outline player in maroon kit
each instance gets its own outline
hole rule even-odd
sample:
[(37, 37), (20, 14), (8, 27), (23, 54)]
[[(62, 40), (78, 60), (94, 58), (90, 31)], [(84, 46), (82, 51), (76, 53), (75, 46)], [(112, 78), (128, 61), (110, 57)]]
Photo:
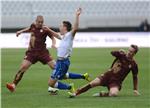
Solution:
[(35, 62), (39, 61), (44, 64), (48, 64), (49, 67), (53, 69), (55, 64), (55, 62), (49, 53), (49, 52), (46, 48), (46, 42), (45, 44), (46, 38), (48, 35), (52, 41), (52, 47), (55, 47), (56, 42), (54, 36), (56, 37), (58, 36), (59, 38), (59, 34), (58, 34), (47, 27), (48, 26), (43, 25), (44, 21), (44, 20), (43, 16), (39, 15), (40, 16), (37, 16), (35, 23), (31, 24), (31, 26), (22, 30), (18, 31), (16, 34), (17, 38), (21, 33), (28, 32), (31, 34), (29, 46), (23, 61), (18, 72), (17, 73), (12, 83), (7, 83), (6, 86), (12, 93), (15, 89), (17, 85), (21, 79), (23, 75), (26, 71), (31, 65), (37, 63)]
[(116, 51), (112, 51), (111, 53), (115, 58), (114, 63), (113, 61), (112, 65), (108, 71), (103, 74), (102, 74), (88, 84), (84, 86), (83, 87), (78, 89), (75, 93), (69, 95), (72, 97), (79, 95), (82, 93), (86, 92), (88, 90), (97, 86), (103, 86), (107, 87), (109, 91), (107, 92), (102, 92), (94, 94), (93, 96), (117, 96), (119, 91), (121, 90), (122, 83), (127, 76), (130, 71), (132, 71), (133, 77), (133, 85), (134, 93), (135, 95), (139, 95), (138, 88), (138, 76), (137, 78), (138, 72), (138, 67), (134, 59), (133, 60), (134, 55), (138, 52), (138, 46), (134, 45), (131, 45), (129, 48), (128, 52), (126, 54), (124, 50)]

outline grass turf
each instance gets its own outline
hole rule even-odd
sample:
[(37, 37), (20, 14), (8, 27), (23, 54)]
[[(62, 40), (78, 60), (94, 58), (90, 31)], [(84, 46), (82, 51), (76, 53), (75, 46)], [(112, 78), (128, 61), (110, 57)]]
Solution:
[[(130, 73), (124, 82), (123, 87), (118, 97), (110, 98), (104, 97), (106, 98), (95, 98), (90, 95), (101, 90), (108, 90), (105, 88), (99, 87), (92, 89), (86, 93), (79, 96), (79, 97), (71, 99), (68, 96), (67, 91), (60, 91), (58, 96), (50, 96), (47, 91), (47, 83), (51, 70), (46, 64), (45, 66), (40, 63), (33, 65), (25, 74), (21, 82), (18, 86), (16, 92), (11, 93), (7, 90), (5, 86), (6, 82), (11, 82), (24, 56), (25, 49), (1, 49), (2, 56), (1, 60), (2, 76), (2, 108), (146, 108), (150, 107), (150, 93), (149, 88), (150, 78), (149, 74), (150, 70), (149, 65), (150, 67), (150, 49), (146, 48), (141, 48), (139, 52), (136, 56), (137, 61), (139, 65), (139, 91), (141, 94), (141, 96), (134, 96), (132, 88), (133, 88), (132, 83), (132, 74)], [(69, 71), (79, 73), (83, 73), (88, 72), (93, 79), (98, 75), (106, 70), (111, 64), (114, 58), (110, 55), (110, 51), (117, 48), (83, 48), (81, 49), (74, 49), (71, 59), (71, 65)], [(77, 88), (87, 83), (86, 81), (82, 80), (67, 80), (63, 82), (69, 83), (73, 82)], [(56, 51), (51, 49), (50, 51), (55, 59), (56, 57)]]

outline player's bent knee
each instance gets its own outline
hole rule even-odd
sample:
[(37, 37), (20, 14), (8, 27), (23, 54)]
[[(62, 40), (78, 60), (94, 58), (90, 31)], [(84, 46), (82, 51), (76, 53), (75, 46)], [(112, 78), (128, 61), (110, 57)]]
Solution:
[(56, 68), (55, 67), (54, 64), (51, 64), (50, 67), (52, 69)]
[(101, 86), (100, 85), (100, 80), (101, 79), (98, 78), (94, 79), (94, 80), (90, 82), (91, 87)]
[(53, 60), (49, 62), (48, 63), (49, 67), (52, 69), (56, 68), (55, 67), (55, 63), (56, 64), (54, 60)]
[(118, 96), (118, 93), (119, 91), (117, 87), (112, 87), (114, 88), (110, 88), (109, 96), (113, 96), (112, 97)]
[(48, 82), (48, 84), (50, 87), (54, 87), (54, 84), (52, 82)]

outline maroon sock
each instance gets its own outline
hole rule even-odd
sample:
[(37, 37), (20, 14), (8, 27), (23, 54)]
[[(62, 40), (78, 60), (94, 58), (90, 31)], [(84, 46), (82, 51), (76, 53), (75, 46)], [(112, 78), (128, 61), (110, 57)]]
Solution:
[(16, 86), (22, 78), (24, 73), (25, 72), (23, 72), (19, 70), (16, 75), (13, 82)]
[(76, 95), (80, 95), (80, 94), (85, 92), (89, 90), (91, 88), (92, 88), (90, 84), (88, 84), (83, 87), (78, 89), (76, 93)]

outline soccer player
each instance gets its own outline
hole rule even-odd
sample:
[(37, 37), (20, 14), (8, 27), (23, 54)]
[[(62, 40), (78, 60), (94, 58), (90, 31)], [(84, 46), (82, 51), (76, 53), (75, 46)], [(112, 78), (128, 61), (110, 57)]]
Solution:
[(108, 92), (102, 92), (94, 94), (93, 96), (112, 96), (117, 96), (119, 91), (121, 90), (121, 87), (124, 80), (127, 76), (130, 71), (132, 71), (133, 77), (133, 87), (134, 93), (135, 95), (139, 95), (138, 88), (138, 76), (137, 78), (138, 72), (138, 66), (133, 57), (135, 56), (135, 55), (138, 51), (138, 46), (134, 45), (131, 45), (129, 48), (127, 53), (124, 52), (126, 51), (121, 50), (117, 51), (113, 51), (112, 50), (111, 55), (115, 57), (115, 59), (112, 64), (112, 65), (108, 70), (108, 71), (103, 74), (102, 74), (96, 78), (88, 84), (80, 88), (74, 93), (70, 94), (71, 97), (73, 97), (85, 92), (92, 88), (96, 87), (97, 86), (103, 86), (108, 88)]
[(69, 67), (70, 63), (69, 58), (71, 55), (73, 43), (74, 38), (76, 33), (78, 29), (79, 23), (79, 17), (81, 13), (81, 8), (79, 8), (76, 13), (75, 23), (72, 29), (71, 25), (72, 26), (70, 22), (68, 21), (63, 21), (61, 25), (60, 26), (60, 32), (62, 36), (62, 37), (59, 38), (61, 39), (59, 47), (57, 49), (57, 58), (55, 70), (53, 70), (53, 72), (49, 80), (49, 87), (48, 91), (52, 93), (52, 92), (56, 92), (58, 89), (63, 90), (70, 90), (70, 92), (75, 92), (73, 84), (66, 84), (59, 81), (57, 80), (68, 79), (66, 78), (75, 79), (84, 79), (89, 81), (89, 77), (88, 73), (82, 74), (84, 75), (72, 73), (68, 72)]
[(39, 61), (44, 64), (47, 64), (50, 68), (54, 69), (55, 62), (49, 52), (46, 48), (46, 43), (45, 43), (47, 35), (52, 41), (52, 47), (55, 48), (56, 41), (55, 40), (54, 36), (56, 36), (56, 38), (59, 34), (53, 31), (43, 24), (44, 23), (44, 19), (43, 16), (39, 15), (40, 16), (37, 16), (35, 23), (32, 23), (30, 27), (24, 29), (19, 31), (18, 30), (16, 34), (17, 38), (21, 33), (29, 32), (31, 34), (30, 39), (30, 41), (28, 49), (26, 52), (24, 59), (12, 83), (7, 83), (6, 86), (12, 93), (15, 89), (20, 80), (22, 79), (23, 75), (32, 64), (34, 64)]

